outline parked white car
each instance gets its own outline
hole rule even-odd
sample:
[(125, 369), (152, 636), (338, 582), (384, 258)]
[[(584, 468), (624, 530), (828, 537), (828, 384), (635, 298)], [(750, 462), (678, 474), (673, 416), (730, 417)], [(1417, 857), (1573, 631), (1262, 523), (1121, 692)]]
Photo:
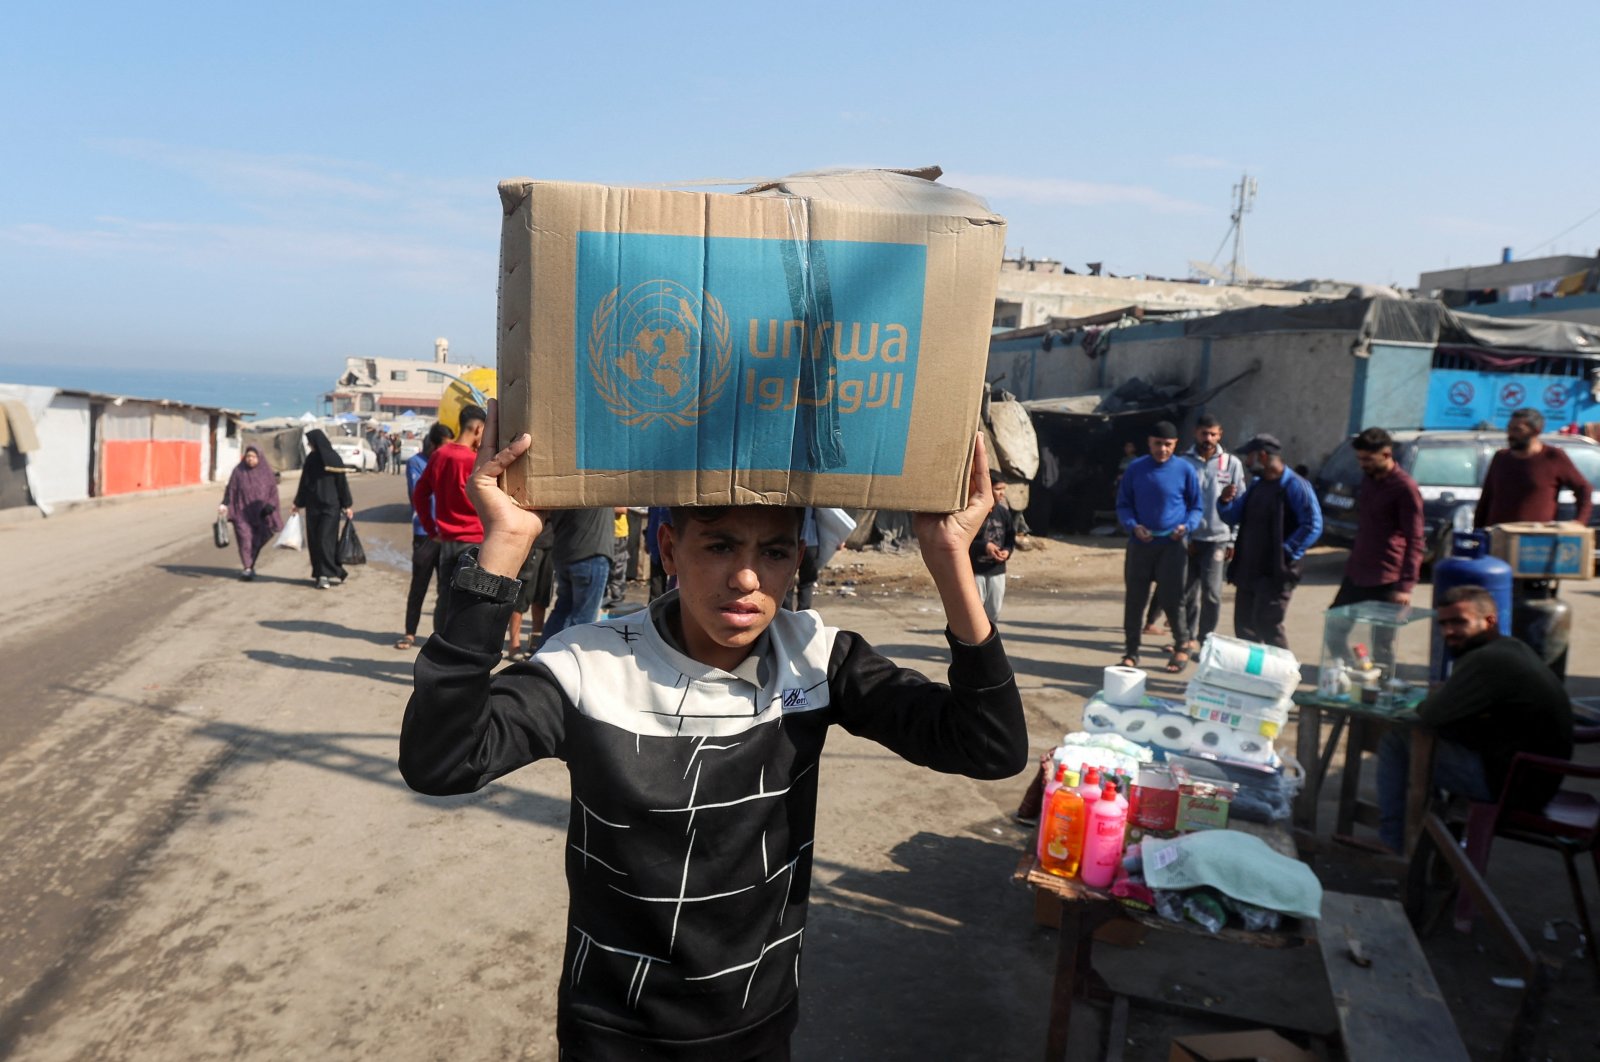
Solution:
[(376, 471), (378, 466), (376, 453), (365, 438), (349, 436), (330, 436), (330, 441), (335, 451), (346, 465), (360, 471)]

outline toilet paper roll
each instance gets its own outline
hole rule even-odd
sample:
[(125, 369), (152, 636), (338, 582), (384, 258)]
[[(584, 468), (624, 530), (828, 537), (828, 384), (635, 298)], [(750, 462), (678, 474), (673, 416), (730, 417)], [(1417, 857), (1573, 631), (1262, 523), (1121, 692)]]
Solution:
[(1233, 737), (1234, 731), (1222, 723), (1214, 721), (1196, 721), (1193, 728), (1191, 748), (1224, 756), (1230, 755), (1239, 747)]
[(1145, 692), (1147, 673), (1142, 669), (1117, 665), (1104, 668), (1103, 691), (1104, 699), (1113, 705), (1125, 707), (1138, 707)]
[(1095, 698), (1085, 706), (1083, 717), (1083, 729), (1090, 733), (1100, 733), (1121, 732), (1125, 721), (1126, 712), (1105, 702), (1104, 698)]
[(1130, 740), (1144, 744), (1149, 744), (1153, 742), (1158, 713), (1150, 709), (1137, 708), (1124, 710), (1122, 714), (1122, 721), (1118, 731)]
[(1160, 715), (1153, 723), (1151, 736), (1149, 742), (1165, 749), (1176, 751), (1188, 751), (1194, 744), (1195, 721), (1186, 716), (1168, 713)]
[(1225, 755), (1248, 762), (1265, 762), (1271, 759), (1273, 752), (1272, 739), (1259, 734), (1243, 730), (1234, 730), (1230, 729), (1225, 736), (1227, 747)]

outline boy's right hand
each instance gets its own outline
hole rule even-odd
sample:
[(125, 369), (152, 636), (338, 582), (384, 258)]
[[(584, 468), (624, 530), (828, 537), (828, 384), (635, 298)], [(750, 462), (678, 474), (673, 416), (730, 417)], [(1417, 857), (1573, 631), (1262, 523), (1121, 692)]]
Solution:
[(500, 487), (498, 479), (514, 461), (526, 452), (531, 444), (531, 437), (524, 432), (503, 449), (498, 449), (498, 400), (489, 399), (484, 434), (476, 462), (467, 483), (468, 494), (484, 527), (484, 538), (479, 550), (479, 567), (492, 574), (515, 579), (533, 544), (543, 529), (543, 514), (521, 508)]

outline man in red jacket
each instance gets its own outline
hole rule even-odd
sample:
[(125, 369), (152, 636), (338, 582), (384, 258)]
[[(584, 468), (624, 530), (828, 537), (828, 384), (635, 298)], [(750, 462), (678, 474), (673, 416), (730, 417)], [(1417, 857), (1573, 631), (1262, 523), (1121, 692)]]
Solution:
[(1573, 490), (1576, 502), (1575, 520), (1587, 524), (1592, 510), (1591, 486), (1578, 470), (1568, 455), (1559, 448), (1545, 446), (1538, 437), (1544, 428), (1544, 416), (1537, 409), (1523, 408), (1512, 412), (1506, 429), (1508, 446), (1494, 455), (1485, 478), (1475, 514), (1475, 526), (1482, 530), (1501, 523), (1527, 521), (1549, 522), (1557, 518), (1559, 492), (1563, 489)]
[(476, 405), (466, 405), (460, 413), (458, 438), (437, 448), (412, 493), (412, 506), (424, 533), (439, 542), (436, 605), (434, 612), (434, 630), (439, 630), (449, 610), (453, 576), (459, 559), (467, 549), (482, 542), (484, 535), (483, 525), (468, 495), (466, 488), (484, 432), (486, 412)]

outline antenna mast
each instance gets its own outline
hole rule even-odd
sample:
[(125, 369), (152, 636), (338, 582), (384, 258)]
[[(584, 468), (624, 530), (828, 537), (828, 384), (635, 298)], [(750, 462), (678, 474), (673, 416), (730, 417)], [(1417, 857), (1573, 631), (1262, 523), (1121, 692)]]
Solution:
[(1258, 185), (1256, 179), (1244, 174), (1239, 182), (1233, 186), (1234, 210), (1231, 216), (1234, 238), (1232, 256), (1229, 272), (1229, 284), (1237, 284), (1239, 277), (1239, 266), (1244, 214), (1251, 211), (1257, 193)]

